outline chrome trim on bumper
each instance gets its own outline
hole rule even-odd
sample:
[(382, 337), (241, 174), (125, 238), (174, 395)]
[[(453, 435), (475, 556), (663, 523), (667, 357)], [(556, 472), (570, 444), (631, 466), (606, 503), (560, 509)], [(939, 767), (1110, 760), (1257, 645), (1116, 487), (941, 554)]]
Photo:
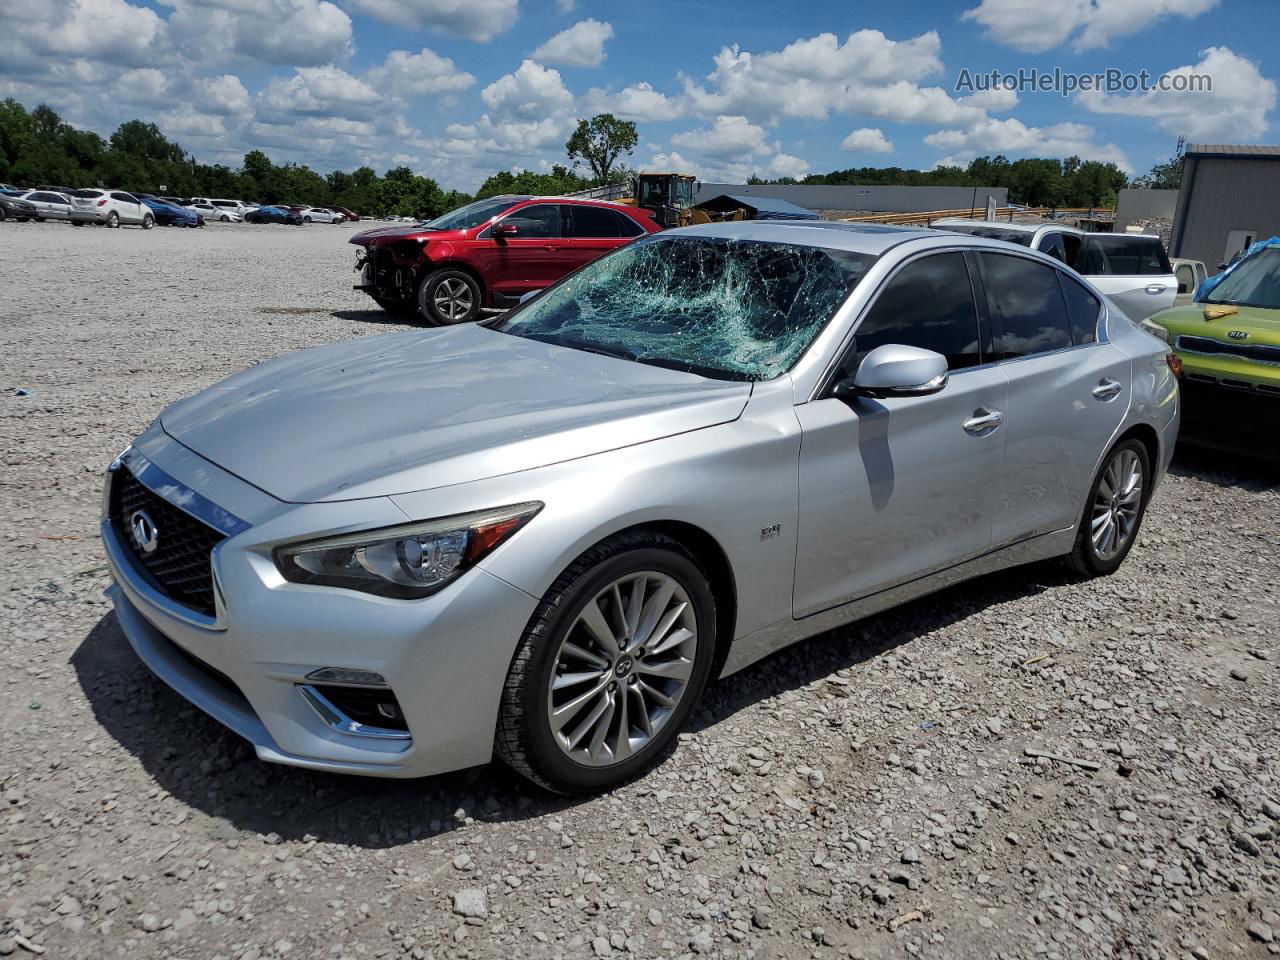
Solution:
[(299, 684), (296, 688), (303, 697), (325, 723), (338, 732), (347, 735), (387, 740), (412, 740), (411, 732), (365, 725), (351, 718), (313, 686), (309, 684)]

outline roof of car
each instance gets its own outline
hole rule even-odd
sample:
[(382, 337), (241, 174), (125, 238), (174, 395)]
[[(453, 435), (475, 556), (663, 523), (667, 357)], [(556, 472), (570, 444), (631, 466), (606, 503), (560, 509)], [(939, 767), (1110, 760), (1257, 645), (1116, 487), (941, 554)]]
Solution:
[(1022, 232), (1033, 233), (1042, 227), (1051, 226), (1058, 228), (1072, 230), (1077, 229), (1066, 225), (1057, 225), (1043, 222), (1007, 221), (994, 221), (964, 218), (943, 218), (932, 222), (934, 226), (971, 226), (992, 227)]
[(701, 236), (818, 246), (876, 255), (907, 240), (936, 237), (937, 233), (923, 228), (835, 221), (817, 221), (755, 220), (705, 224), (664, 231), (666, 235)]

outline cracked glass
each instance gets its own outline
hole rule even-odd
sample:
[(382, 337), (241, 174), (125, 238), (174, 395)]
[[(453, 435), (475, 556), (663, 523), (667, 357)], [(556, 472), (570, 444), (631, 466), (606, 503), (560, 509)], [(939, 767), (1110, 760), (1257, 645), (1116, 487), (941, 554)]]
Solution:
[(793, 366), (849, 296), (876, 258), (870, 255), (805, 245), (708, 237), (658, 237), (636, 241), (592, 263), (493, 324), (494, 329), (522, 337), (721, 379), (759, 381), (778, 377)]

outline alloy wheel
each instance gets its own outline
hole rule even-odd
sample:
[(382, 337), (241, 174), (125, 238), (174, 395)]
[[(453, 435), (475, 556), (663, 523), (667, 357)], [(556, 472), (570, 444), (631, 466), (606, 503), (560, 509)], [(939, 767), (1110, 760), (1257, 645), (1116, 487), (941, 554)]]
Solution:
[(469, 314), (473, 305), (473, 295), (470, 287), (464, 280), (455, 277), (442, 280), (435, 288), (432, 297), (434, 307), (438, 315), (450, 322), (457, 322)]
[(1107, 561), (1126, 547), (1133, 535), (1140, 517), (1144, 486), (1143, 465), (1136, 453), (1123, 448), (1115, 454), (1105, 469), (1098, 484), (1091, 512), (1091, 536), (1094, 549), (1099, 559)]
[(687, 593), (673, 577), (653, 570), (625, 575), (604, 587), (586, 604), (561, 642), (549, 684), (546, 715), (554, 740), (565, 755), (582, 765), (600, 767), (622, 762), (650, 744), (676, 710), (688, 688), (697, 655), (698, 633), (695, 611)]

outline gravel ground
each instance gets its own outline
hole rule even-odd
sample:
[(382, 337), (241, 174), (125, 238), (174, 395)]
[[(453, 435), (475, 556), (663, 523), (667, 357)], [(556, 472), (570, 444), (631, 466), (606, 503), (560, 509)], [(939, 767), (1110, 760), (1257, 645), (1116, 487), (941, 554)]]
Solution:
[(242, 742), (169, 691), (134, 658), (102, 593), (107, 581), (96, 533), (101, 468), (168, 403), (260, 359), (313, 344), (398, 330), (352, 291), (350, 227), (211, 226), (202, 231), (100, 229), (0, 224), (0, 255), (10, 279), (0, 306), (0, 571), (0, 728), (0, 955), (155, 958), (606, 957), (1257, 957), (1280, 953), (1280, 739), (1277, 734), (1280, 496), (1275, 469), (1213, 458), (1180, 459), (1155, 500), (1139, 545), (1117, 576), (1083, 584), (1044, 564), (982, 579), (792, 649), (713, 687), (674, 756), (650, 776), (611, 795), (574, 803), (537, 792), (498, 765), (413, 783), (345, 778), (263, 765)]

